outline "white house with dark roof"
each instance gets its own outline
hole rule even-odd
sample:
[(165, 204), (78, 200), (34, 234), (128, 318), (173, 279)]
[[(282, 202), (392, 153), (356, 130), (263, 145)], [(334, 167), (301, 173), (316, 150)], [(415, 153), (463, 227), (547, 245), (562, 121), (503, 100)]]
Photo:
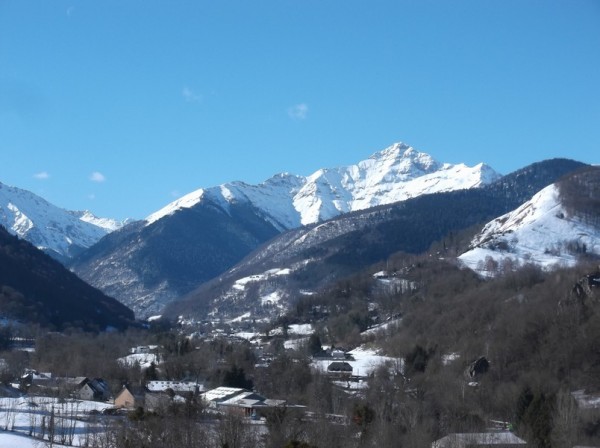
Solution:
[(220, 387), (205, 392), (201, 395), (203, 399), (208, 405), (211, 408), (222, 411), (239, 414), (247, 417), (256, 415), (261, 410), (284, 406), (296, 408), (300, 406), (288, 405), (285, 400), (278, 400), (268, 399), (255, 392), (240, 388)]
[(195, 394), (204, 391), (204, 386), (196, 382), (178, 381), (148, 381), (146, 385), (147, 390), (151, 392), (162, 392), (166, 391), (170, 389), (176, 393), (184, 393)]

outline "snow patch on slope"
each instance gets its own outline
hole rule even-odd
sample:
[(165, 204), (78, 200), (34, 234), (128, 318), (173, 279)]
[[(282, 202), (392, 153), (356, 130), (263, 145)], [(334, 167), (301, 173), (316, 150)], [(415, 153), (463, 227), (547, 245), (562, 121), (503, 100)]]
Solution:
[(108, 234), (121, 228), (134, 220), (128, 219), (121, 221), (109, 218), (100, 218), (95, 216), (94, 214), (87, 210), (83, 211), (70, 211), (69, 213), (81, 220), (81, 221), (89, 223), (106, 230)]
[(577, 261), (578, 255), (574, 249), (575, 247), (590, 253), (600, 254), (600, 230), (585, 223), (576, 217), (569, 217), (561, 202), (557, 185), (550, 185), (539, 192), (532, 199), (516, 209), (488, 223), (479, 235), (472, 241), (470, 250), (458, 258), (466, 266), (483, 275), (492, 275), (508, 261), (514, 265), (530, 263), (549, 269), (558, 266), (573, 266)]
[[(238, 279), (215, 300), (217, 306), (222, 306), (228, 304), (234, 304), (244, 297), (253, 284), (258, 284), (258, 302), (263, 306), (273, 306), (280, 309), (284, 309), (283, 303), (286, 295), (277, 288), (278, 281), (286, 282), (285, 278), (293, 271), (288, 268), (273, 268), (258, 274), (248, 276)], [(217, 314), (216, 309), (211, 312)]]

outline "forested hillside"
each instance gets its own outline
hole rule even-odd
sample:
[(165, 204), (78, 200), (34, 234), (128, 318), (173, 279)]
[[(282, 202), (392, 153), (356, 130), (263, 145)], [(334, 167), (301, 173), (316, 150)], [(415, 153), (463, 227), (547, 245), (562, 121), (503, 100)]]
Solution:
[(4, 228), (0, 226), (0, 316), (6, 319), (38, 324), (55, 329), (76, 328), (88, 330), (103, 330), (108, 327), (123, 328), (135, 322), (133, 312), (125, 306), (85, 283), (61, 264), (27, 242), (9, 234)]
[[(282, 322), (313, 322), (322, 343), (348, 348), (367, 341), (387, 355), (404, 359), (404, 369), (390, 375), (390, 370), (380, 369), (369, 382), (369, 389), (358, 405), (371, 412), (370, 437), (377, 446), (421, 446), (448, 433), (484, 431), (494, 421), (507, 422), (515, 432), (537, 447), (563, 447), (600, 440), (600, 414), (578, 408), (571, 393), (579, 390), (592, 395), (600, 393), (600, 274), (596, 259), (585, 260), (576, 268), (546, 273), (531, 265), (490, 280), (483, 280), (467, 269), (463, 269), (429, 254), (417, 257), (398, 254), (388, 261), (385, 281), (364, 273), (347, 279), (322, 294), (302, 299)], [(366, 331), (369, 327), (391, 321), (379, 331)], [(486, 365), (480, 370), (473, 370), (475, 365)]]

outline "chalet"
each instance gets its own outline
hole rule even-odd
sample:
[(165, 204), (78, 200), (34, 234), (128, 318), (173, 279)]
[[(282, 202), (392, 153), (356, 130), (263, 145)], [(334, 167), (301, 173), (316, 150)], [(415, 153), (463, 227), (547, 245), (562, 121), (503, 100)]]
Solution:
[(86, 381), (84, 381), (75, 393), (76, 397), (82, 400), (93, 401), (106, 401), (110, 399), (110, 389), (107, 383), (101, 378), (97, 378), (90, 380), (86, 378)]
[(526, 442), (510, 432), (504, 432), (468, 433), (458, 433), (450, 434), (442, 438), (437, 440), (432, 443), (432, 448), (474, 448), (478, 447), (505, 448), (522, 448), (526, 446)]
[(73, 397), (81, 400), (94, 401), (107, 401), (110, 397), (110, 392), (108, 384), (100, 378), (90, 379), (86, 377), (53, 377), (49, 374), (29, 374), (22, 379), (21, 387), (25, 387), (28, 393), (40, 395), (64, 397)]
[(22, 376), (20, 377), (19, 382), (19, 388), (24, 391), (29, 391), (30, 388), (34, 386), (42, 389), (52, 382), (52, 373), (46, 372), (39, 372), (35, 370), (30, 369), (26, 369)]
[(345, 361), (333, 361), (328, 365), (327, 370), (328, 374), (332, 376), (345, 377), (349, 377), (352, 375), (353, 369), (352, 365)]
[(174, 403), (185, 403), (186, 399), (190, 399), (194, 397), (204, 390), (204, 386), (196, 382), (176, 381), (150, 381), (146, 383), (145, 406), (149, 410), (154, 410), (167, 407)]
[(114, 406), (117, 408), (134, 409), (139, 407), (143, 407), (144, 403), (144, 397), (143, 395), (132, 392), (128, 387), (124, 386), (122, 390), (116, 395), (114, 402)]
[(279, 407), (299, 407), (287, 405), (285, 400), (278, 400), (268, 399), (254, 392), (244, 389), (238, 388), (221, 387), (207, 391), (201, 395), (210, 408), (228, 413), (235, 414), (247, 417), (255, 417), (262, 411)]
[(68, 397), (77, 396), (77, 392), (89, 380), (85, 377), (55, 377), (50, 373), (41, 373), (34, 371), (30, 371), (21, 377), (20, 384), (20, 388), (30, 394), (37, 395)]
[(56, 377), (53, 382), (58, 391), (61, 396), (69, 396), (78, 395), (78, 391), (90, 380), (86, 377), (80, 376), (82, 377)]

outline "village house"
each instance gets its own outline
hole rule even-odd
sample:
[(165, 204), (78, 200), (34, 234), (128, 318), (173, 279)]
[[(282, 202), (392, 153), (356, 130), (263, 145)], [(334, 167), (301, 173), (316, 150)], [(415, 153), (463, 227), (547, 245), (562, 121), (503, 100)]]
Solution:
[(116, 395), (114, 402), (114, 406), (117, 408), (130, 409), (134, 409), (144, 406), (144, 395), (132, 392), (128, 387), (124, 386), (122, 390)]
[(257, 418), (262, 411), (279, 407), (305, 408), (300, 406), (288, 405), (285, 400), (278, 400), (268, 399), (254, 392), (245, 389), (225, 387), (220, 387), (206, 392), (200, 395), (209, 408), (220, 411), (243, 416)]
[(99, 378), (90, 379), (84, 376), (76, 377), (55, 377), (50, 373), (42, 373), (32, 370), (27, 370), (24, 375), (20, 378), (19, 385), (20, 390), (24, 391), (30, 394), (61, 397), (70, 397), (88, 401), (106, 401), (110, 399), (110, 390), (108, 385), (103, 379)]
[(191, 399), (204, 391), (204, 386), (196, 382), (176, 381), (150, 381), (146, 383), (145, 404), (146, 409), (153, 411), (158, 409), (167, 407), (174, 403), (185, 403), (187, 399)]
[(35, 370), (30, 369), (26, 369), (22, 376), (20, 377), (19, 382), (19, 389), (25, 392), (30, 392), (30, 390), (35, 393), (35, 389), (43, 389), (47, 388), (52, 381), (52, 373), (48, 372), (39, 372)]
[(91, 380), (87, 379), (81, 384), (79, 388), (76, 392), (76, 397), (82, 400), (93, 401), (105, 401), (109, 400), (111, 395), (109, 386), (103, 379), (99, 378), (95, 378)]
[(352, 376), (353, 368), (351, 364), (345, 361), (334, 361), (329, 364), (327, 368), (327, 372), (330, 376), (338, 378), (347, 378)]

